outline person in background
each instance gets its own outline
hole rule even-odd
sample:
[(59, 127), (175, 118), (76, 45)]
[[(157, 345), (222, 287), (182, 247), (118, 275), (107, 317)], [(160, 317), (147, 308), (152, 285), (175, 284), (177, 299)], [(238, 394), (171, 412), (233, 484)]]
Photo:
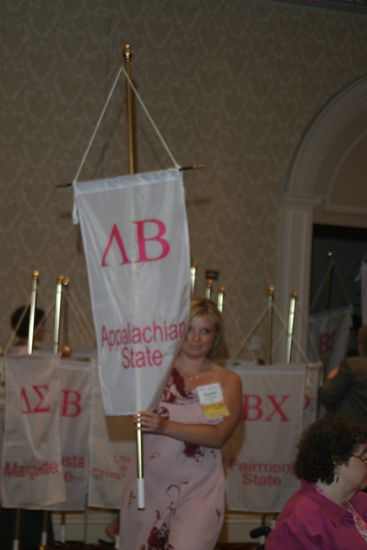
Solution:
[[(12, 328), (15, 332), (17, 338), (14, 343), (11, 351), (21, 354), (22, 353), (26, 353), (28, 341), (30, 314), (30, 306), (21, 306), (13, 312), (10, 319)], [(34, 349), (39, 349), (40, 345), (44, 338), (46, 331), (46, 319), (45, 312), (36, 306), (34, 316)]]
[(320, 400), (327, 410), (327, 416), (335, 415), (342, 416), (362, 423), (367, 425), (367, 326), (363, 325), (358, 330), (356, 338), (357, 342), (358, 356), (348, 357), (341, 362), (340, 366), (333, 368), (327, 377), (323, 386), (320, 390)]
[(222, 334), (222, 317), (214, 303), (207, 299), (197, 299), (192, 301), (187, 331), (179, 353), (161, 397), (158, 408), (154, 412), (144, 411), (140, 413), (141, 426), (144, 433), (145, 510), (137, 510), (136, 471), (131, 471), (124, 490), (124, 496), (120, 516), (120, 550), (148, 550), (161, 548), (179, 550), (213, 550), (221, 530), (224, 517), (225, 480), (220, 449), (231, 435), (242, 418), (243, 409), (241, 380), (235, 373), (222, 367), (213, 360), (218, 349)]
[[(20, 531), (19, 550), (38, 550), (40, 546), (44, 522), (44, 514), (42, 510), (22, 510), (20, 514)], [(9, 353), (19, 355), (27, 353), (27, 348), (30, 313), (30, 306), (22, 306), (11, 314), (10, 323), (12, 328), (16, 333), (16, 339)], [(16, 510), (4, 508), (0, 506), (0, 550), (12, 550), (16, 526)], [(46, 330), (45, 312), (39, 308), (35, 308), (34, 339), (34, 350), (40, 349), (39, 344), (43, 340)], [(53, 527), (51, 513), (47, 513), (47, 522), (48, 544), (53, 544), (54, 538)], [(0, 444), (1, 450), (3, 442), (1, 437)], [(2, 435), (3, 426), (1, 426), (0, 432)], [(5, 405), (5, 399), (3, 405)]]
[(332, 417), (320, 420), (312, 424), (305, 432), (300, 441), (294, 467), (295, 474), (301, 481), (301, 487), (286, 504), (265, 544), (265, 550), (367, 550), (367, 494), (361, 490), (367, 486), (367, 427), (342, 417)]

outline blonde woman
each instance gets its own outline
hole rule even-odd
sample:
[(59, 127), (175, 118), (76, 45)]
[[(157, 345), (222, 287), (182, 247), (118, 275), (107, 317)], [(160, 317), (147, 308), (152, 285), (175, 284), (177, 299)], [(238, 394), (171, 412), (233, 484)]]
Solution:
[(214, 361), (222, 336), (222, 322), (221, 315), (214, 303), (206, 298), (192, 301), (190, 317), (184, 341), (156, 411), (152, 412), (141, 412), (141, 422), (144, 438), (146, 509), (137, 511), (134, 472), (127, 485), (120, 516), (120, 550), (213, 550), (223, 525), (225, 482), (220, 449), (230, 436), (242, 418), (242, 390), (240, 378), (234, 373), (225, 369)]

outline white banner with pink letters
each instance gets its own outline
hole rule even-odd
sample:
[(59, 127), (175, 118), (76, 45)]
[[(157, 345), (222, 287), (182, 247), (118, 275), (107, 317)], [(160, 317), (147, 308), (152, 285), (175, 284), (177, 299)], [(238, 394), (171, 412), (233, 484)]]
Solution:
[(227, 476), (227, 506), (229, 510), (246, 512), (271, 513), (281, 511), (285, 503), (299, 485), (291, 471), (297, 443), (302, 432), (306, 384), (306, 366), (252, 366), (245, 363), (231, 363), (227, 365), (236, 372), (242, 379), (244, 394), (244, 420), (224, 448), (223, 453)]
[(327, 372), (339, 364), (341, 360), (346, 356), (352, 324), (353, 306), (346, 306), (346, 307), (325, 311), (309, 316), (308, 351), (308, 358), (312, 361), (322, 361), (325, 367), (325, 372)]
[(173, 359), (183, 337), (189, 309), (190, 293), (190, 267), (188, 234), (182, 174), (176, 168), (171, 170), (126, 176), (96, 181), (74, 183), (75, 198), (80, 220), (87, 266), (97, 342), (99, 371), (104, 407), (107, 415), (124, 415), (133, 414), (140, 410), (153, 408), (158, 400)]
[(92, 374), (93, 384), (93, 390), (91, 420), (89, 481), (88, 502), (90, 507), (119, 508), (122, 496), (124, 482), (131, 462), (135, 460), (136, 430), (131, 417), (127, 416), (106, 416), (103, 406), (97, 368), (93, 368)]
[(59, 420), (60, 440), (62, 463), (66, 497), (62, 503), (55, 504), (52, 508), (58, 510), (76, 511), (85, 509), (88, 484), (90, 441), (90, 429), (92, 409), (91, 365), (93, 361), (81, 361), (65, 359), (61, 361), (59, 370), (60, 378), (60, 393), (58, 397), (60, 402)]
[(2, 460), (2, 506), (7, 507), (42, 508), (65, 500), (65, 492), (61, 456), (59, 422), (60, 408), (60, 383), (59, 358), (53, 355), (33, 355), (31, 356), (6, 356), (5, 361), (6, 401), (4, 438)]

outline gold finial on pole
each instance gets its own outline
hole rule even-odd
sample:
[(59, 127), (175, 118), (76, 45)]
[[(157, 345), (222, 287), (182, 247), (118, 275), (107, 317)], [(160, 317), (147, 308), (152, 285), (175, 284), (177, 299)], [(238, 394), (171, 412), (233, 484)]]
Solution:
[(194, 261), (193, 261), (190, 268), (190, 273), (191, 293), (192, 298), (195, 294), (196, 277), (197, 271), (197, 263)]
[(218, 290), (217, 301), (217, 307), (220, 312), (223, 312), (224, 302), (225, 287), (222, 285), (221, 285)]
[[(133, 91), (127, 79), (126, 80), (126, 97), (127, 119), (128, 154), (128, 169), (130, 174), (136, 173), (136, 150), (135, 127), (135, 119), (134, 98)], [(130, 79), (132, 80), (132, 66), (133, 52), (129, 44), (125, 44), (122, 49), (123, 59), (126, 71)]]
[(267, 309), (268, 311), (268, 364), (271, 365), (272, 363), (272, 342), (273, 320), (273, 309), (275, 289), (273, 285), (268, 285), (267, 289), (268, 299)]
[(298, 294), (296, 291), (292, 291), (290, 297), (289, 315), (288, 320), (287, 342), (286, 343), (286, 363), (290, 363), (292, 347), (293, 334), (295, 311), (296, 302), (298, 298)]
[(30, 312), (28, 333), (27, 352), (28, 356), (32, 354), (33, 347), (34, 331), (35, 311), (36, 307), (37, 291), (40, 274), (36, 269), (32, 273), (32, 288), (31, 295)]

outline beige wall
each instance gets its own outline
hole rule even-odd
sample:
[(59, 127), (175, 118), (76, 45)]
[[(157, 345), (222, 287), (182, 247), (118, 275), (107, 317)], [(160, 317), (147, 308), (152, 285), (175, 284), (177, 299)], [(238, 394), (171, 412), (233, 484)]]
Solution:
[[(76, 250), (76, 229), (70, 222), (72, 192), (55, 186), (73, 179), (119, 66), (122, 43), (130, 42), (135, 50), (134, 75), (144, 101), (180, 164), (206, 163), (207, 169), (185, 174), (192, 256), (199, 264), (199, 291), (203, 290), (203, 270), (218, 269), (227, 291), (225, 316), (229, 349), (234, 351), (241, 336), (247, 333), (265, 307), (265, 287), (275, 279), (279, 206), (291, 158), (306, 127), (330, 97), (367, 70), (367, 18), (342, 13), (239, 0), (1, 0), (0, 34), (2, 57), (0, 65), (0, 173), (1, 345), (9, 339), (8, 318), (13, 309), (28, 299), (33, 268), (41, 271), (39, 302), (46, 310), (51, 306), (57, 276), (62, 273), (71, 277), (71, 294), (89, 320), (91, 311), (83, 256)], [(127, 173), (125, 111), (122, 83), (97, 137), (81, 179)], [(170, 166), (170, 161), (143, 114), (138, 108), (138, 159), (141, 172)], [(75, 346), (88, 343), (79, 333), (80, 315), (71, 314), (72, 342)]]

